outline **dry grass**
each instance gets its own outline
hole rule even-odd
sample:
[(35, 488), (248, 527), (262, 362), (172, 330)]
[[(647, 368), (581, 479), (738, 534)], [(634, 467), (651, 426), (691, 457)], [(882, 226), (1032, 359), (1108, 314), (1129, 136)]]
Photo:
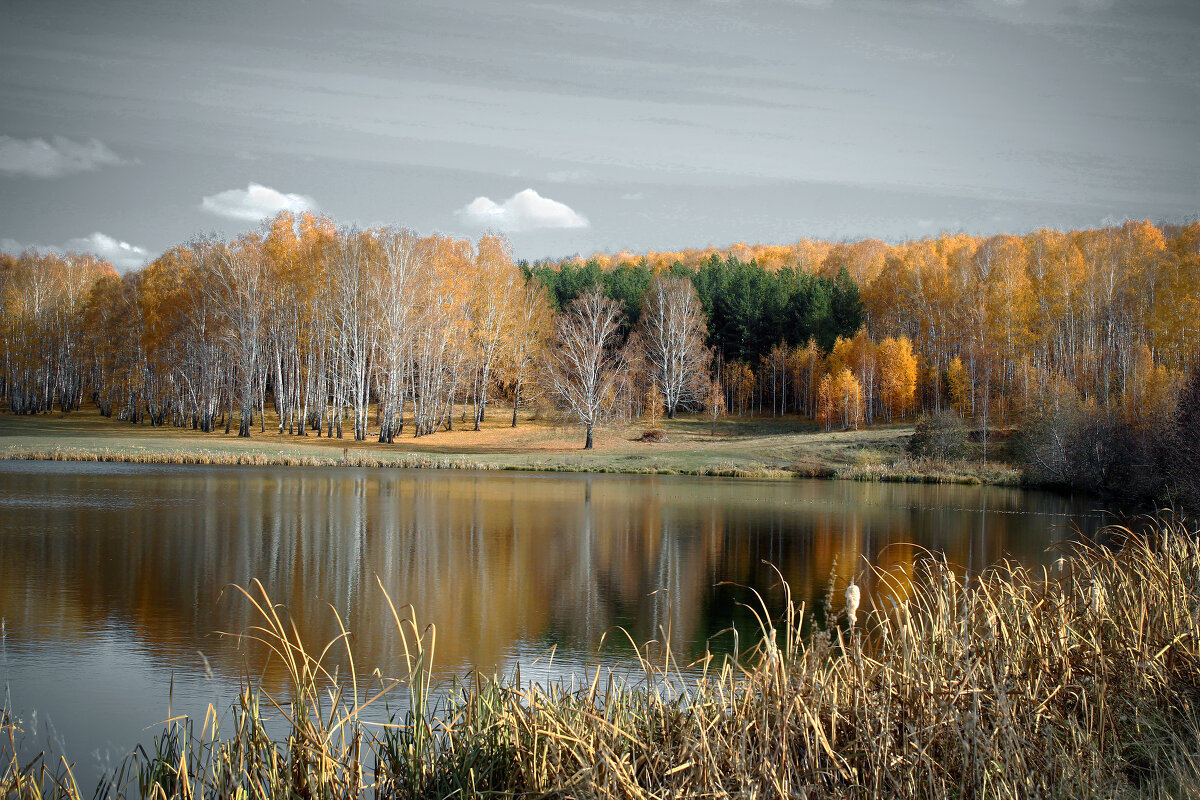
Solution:
[(463, 457), (438, 457), (433, 455), (405, 454), (389, 457), (375, 457), (368, 453), (350, 452), (347, 448), (341, 457), (307, 456), (284, 453), (184, 451), (123, 452), (108, 450), (78, 450), (67, 448), (58, 448), (47, 451), (12, 451), (4, 456), (11, 460), (130, 463), (145, 464), (283, 466), (329, 467), (338, 466), (411, 469), (416, 468), (474, 470), (489, 469), (488, 465), (467, 460)]
[(946, 464), (911, 461), (903, 451), (912, 426), (880, 426), (860, 431), (830, 432), (794, 417), (722, 421), (718, 436), (712, 436), (706, 420), (685, 415), (673, 420), (659, 420), (660, 428), (644, 442), (647, 431), (641, 423), (613, 425), (598, 431), (595, 451), (583, 452), (581, 429), (562, 420), (524, 417), (517, 429), (510, 428), (511, 412), (490, 414), (481, 431), (458, 429), (415, 439), (403, 436), (392, 446), (376, 442), (278, 435), (268, 418), (267, 433), (255, 431), (251, 439), (173, 428), (151, 428), (102, 418), (93, 411), (31, 417), (0, 416), (0, 458), (15, 459), (104, 461), (138, 463), (286, 466), (353, 466), (453, 468), (770, 478), (813, 477), (864, 480), (1015, 484), (1021, 476), (1008, 466), (988, 467), (972, 461)]
[[(679, 666), (668, 651), (641, 649), (642, 677), (629, 683), (599, 669), (583, 688), (480, 679), (446, 690), (429, 684), (437, 635), (393, 611), (407, 651), (408, 673), (401, 682), (328, 673), (323, 656), (347, 644), (345, 634), (318, 652), (300, 642), (283, 609), (273, 606), (257, 584), (242, 592), (261, 614), (262, 624), (245, 633), (246, 641), (270, 648), (292, 676), (287, 698), (248, 687), (235, 704), (232, 727), (221, 728), (212, 709), (204, 721), (175, 720), (150, 751), (135, 751), (102, 794), (149, 797), (484, 797), (498, 794), (546, 797), (1073, 798), (1196, 797), (1200, 776), (1200, 542), (1178, 524), (1159, 523), (1141, 535), (1116, 530), (1119, 546), (1073, 545), (1058, 570), (1026, 570), (1011, 563), (966, 581), (935, 557), (926, 557), (912, 572), (879, 575), (889, 590), (852, 627), (844, 614), (829, 629), (805, 636), (806, 609), (789, 603), (782, 619), (761, 618), (759, 643), (740, 659)], [(81, 797), (67, 770), (21, 763), (10, 753), (0, 781), (0, 793), (29, 797)], [(381, 703), (387, 691), (405, 694), (410, 711), (380, 729), (362, 721), (364, 705)], [(267, 708), (286, 719), (288, 733), (272, 739), (263, 722)], [(16, 723), (5, 719), (7, 735), (16, 737)]]
[(945, 461), (905, 458), (868, 462), (838, 470), (835, 477), (852, 480), (885, 482), (951, 484), (1019, 486), (1024, 482), (1021, 471), (1007, 464), (985, 464), (971, 461)]

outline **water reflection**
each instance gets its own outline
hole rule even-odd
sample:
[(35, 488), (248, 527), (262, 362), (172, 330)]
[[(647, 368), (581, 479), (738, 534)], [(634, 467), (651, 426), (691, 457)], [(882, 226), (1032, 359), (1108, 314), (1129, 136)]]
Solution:
[[(258, 578), (276, 601), (288, 605), (306, 642), (323, 644), (339, 633), (331, 605), (353, 633), (357, 664), (395, 674), (399, 668), (399, 643), (380, 587), (438, 629), (437, 663), (446, 671), (500, 671), (554, 646), (567, 664), (592, 662), (597, 641), (612, 626), (624, 626), (638, 642), (668, 634), (679, 652), (696, 655), (711, 635), (735, 622), (748, 629), (747, 591), (722, 581), (758, 588), (777, 604), (773, 563), (809, 608), (818, 607), (832, 579), (838, 592), (854, 575), (873, 588), (862, 557), (904, 576), (925, 547), (975, 571), (1008, 554), (1024, 562), (1049, 561), (1047, 546), (1069, 535), (1068, 522), (1092, 530), (1104, 521), (1079, 500), (1012, 489), (809, 481), (759, 481), (649, 477), (371, 471), (352, 469), (223, 468), (8, 462), (0, 464), (0, 612), (7, 629), (5, 677), (13, 682), (14, 701), (32, 708), (44, 700), (36, 686), (47, 665), (69, 677), (73, 659), (89, 671), (75, 675), (82, 694), (105, 679), (100, 670), (139, 670), (160, 694), (168, 676), (203, 675), (202, 650), (221, 683), (264, 666), (216, 631), (241, 631), (254, 622), (250, 608), (225, 587)], [(268, 686), (282, 680), (277, 670), (266, 668)]]

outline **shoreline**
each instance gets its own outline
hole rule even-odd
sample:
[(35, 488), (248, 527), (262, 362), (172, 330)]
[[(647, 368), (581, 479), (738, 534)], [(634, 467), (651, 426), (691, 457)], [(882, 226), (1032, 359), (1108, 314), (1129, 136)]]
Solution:
[(637, 439), (647, 426), (639, 422), (609, 425), (591, 452), (579, 447), (575, 428), (532, 417), (515, 429), (500, 420), (510, 415), (494, 414), (481, 431), (455, 430), (386, 445), (369, 438), (365, 441), (256, 432), (251, 438), (173, 428), (155, 428), (103, 418), (94, 410), (32, 416), (0, 415), (0, 459), (12, 461), (70, 461), (111, 463), (281, 467), (345, 467), (391, 469), (429, 469), (779, 479), (804, 478), (906, 483), (1027, 486), (1019, 470), (1007, 464), (972, 460), (951, 463), (915, 461), (903, 451), (912, 425), (883, 425), (856, 431), (828, 431), (796, 418), (729, 419), (722, 422), (717, 436), (710, 435), (707, 421), (692, 416), (658, 422), (667, 440), (649, 444)]
[(503, 463), (469, 460), (465, 457), (414, 457), (411, 453), (395, 458), (380, 458), (358, 455), (347, 458), (252, 454), (218, 454), (199, 452), (170, 454), (158, 453), (125, 453), (71, 449), (57, 449), (49, 451), (12, 451), (0, 455), (0, 461), (44, 461), (206, 466), (232, 466), (407, 469), (549, 473), (645, 475), (771, 479), (845, 480), (863, 482), (972, 485), (1038, 489), (1045, 488), (1025, 483), (1019, 473), (1005, 465), (982, 476), (973, 473), (924, 470), (913, 464), (870, 464), (844, 468), (778, 469), (741, 466), (736, 464), (707, 466), (694, 469), (685, 468), (571, 464)]

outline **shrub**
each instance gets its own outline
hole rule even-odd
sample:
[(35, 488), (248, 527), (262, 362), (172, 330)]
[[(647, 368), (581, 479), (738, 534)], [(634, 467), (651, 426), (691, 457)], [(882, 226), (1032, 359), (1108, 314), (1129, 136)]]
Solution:
[(907, 444), (906, 450), (912, 457), (944, 460), (951, 460), (962, 458), (966, 452), (968, 436), (967, 426), (957, 414), (951, 411), (921, 414), (916, 423), (915, 429)]
[[(1064, 383), (1048, 388), (1042, 402), (1025, 420), (1018, 448), (1021, 465), (1029, 482), (1082, 490), (1128, 506), (1152, 506), (1166, 499), (1194, 510), (1200, 497), (1189, 485), (1196, 470), (1186, 461), (1197, 445), (1186, 443), (1188, 435), (1200, 440), (1189, 420), (1187, 391), (1180, 398), (1173, 418), (1169, 411), (1155, 415), (1147, 409), (1130, 405), (1115, 408), (1083, 400), (1074, 388)], [(1197, 388), (1195, 417), (1200, 420), (1200, 383)]]

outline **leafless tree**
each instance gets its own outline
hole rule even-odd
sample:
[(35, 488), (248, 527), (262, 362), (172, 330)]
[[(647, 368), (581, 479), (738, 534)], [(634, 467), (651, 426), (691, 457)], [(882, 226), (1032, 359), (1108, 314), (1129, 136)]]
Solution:
[(616, 346), (621, 308), (620, 303), (604, 297), (597, 288), (577, 298), (556, 320), (556, 337), (547, 362), (547, 380), (552, 392), (586, 430), (585, 449), (593, 449), (593, 429), (609, 411), (614, 399), (613, 388), (621, 366), (621, 356)]
[(692, 282), (686, 278), (660, 274), (653, 279), (647, 291), (639, 326), (644, 348), (644, 356), (653, 380), (663, 395), (668, 418), (673, 419), (679, 406), (687, 407), (703, 402), (708, 386), (708, 368), (712, 355), (705, 346), (706, 322), (701, 303)]

